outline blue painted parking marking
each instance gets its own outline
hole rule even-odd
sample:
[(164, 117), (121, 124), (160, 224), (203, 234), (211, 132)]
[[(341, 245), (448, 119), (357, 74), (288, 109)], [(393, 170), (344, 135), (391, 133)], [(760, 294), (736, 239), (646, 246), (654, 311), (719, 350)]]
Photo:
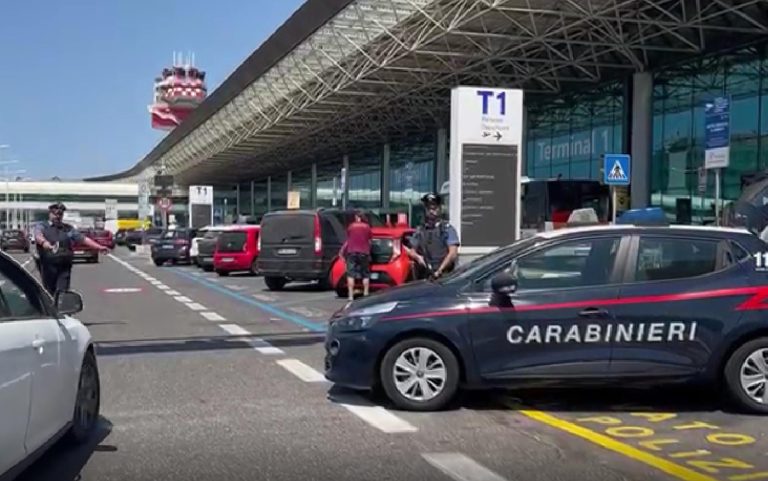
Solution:
[(243, 303), (251, 305), (269, 313), (315, 332), (324, 332), (326, 328), (325, 324), (316, 323), (295, 314), (258, 301), (252, 298), (250, 298), (204, 279), (183, 271), (176, 269), (172, 269), (168, 272), (172, 272), (191, 281), (198, 283), (210, 289), (233, 298)]

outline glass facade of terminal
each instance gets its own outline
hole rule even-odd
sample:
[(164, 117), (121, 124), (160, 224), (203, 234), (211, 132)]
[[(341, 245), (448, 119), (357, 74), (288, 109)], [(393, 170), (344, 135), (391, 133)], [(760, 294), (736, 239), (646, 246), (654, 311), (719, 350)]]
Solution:
[[(731, 96), (731, 143), (730, 166), (724, 170), (721, 182), (722, 196), (725, 202), (736, 199), (741, 192), (741, 176), (768, 168), (768, 58), (764, 47), (748, 47), (730, 53), (696, 59), (659, 69), (653, 73), (652, 157), (650, 164), (650, 201), (652, 206), (661, 206), (673, 216), (680, 198), (691, 204), (693, 223), (710, 222), (714, 213), (714, 176), (710, 174), (704, 187), (699, 184), (699, 170), (704, 160), (704, 104), (716, 96)], [(601, 154), (629, 152), (628, 126), (629, 83), (619, 80), (556, 96), (526, 98), (527, 116), (524, 174), (535, 178), (602, 179)], [(406, 141), (392, 142), (389, 146), (389, 168), (386, 172), (383, 161), (386, 151), (383, 146), (348, 154), (347, 206), (410, 213), (415, 221), (420, 216), (412, 208), (426, 191), (437, 190), (438, 134), (434, 131), (417, 135)], [(344, 160), (337, 158), (317, 161), (317, 190), (312, 196), (311, 167), (292, 172), (292, 189), (301, 192), (301, 207), (311, 207), (313, 196), (318, 207), (340, 206), (342, 202), (340, 171)], [(252, 202), (255, 214), (286, 207), (287, 175), (271, 176), (269, 197), (265, 178), (254, 183), (254, 198), (250, 198), (250, 183), (242, 184), (240, 190), (240, 213), (249, 213)], [(446, 156), (449, 142), (444, 138)]]

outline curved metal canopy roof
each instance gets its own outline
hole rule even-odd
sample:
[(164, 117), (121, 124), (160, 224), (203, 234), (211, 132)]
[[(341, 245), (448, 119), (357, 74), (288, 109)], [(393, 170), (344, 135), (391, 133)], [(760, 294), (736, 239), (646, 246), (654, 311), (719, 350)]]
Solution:
[(676, 60), (768, 37), (768, 0), (309, 0), (266, 42), (243, 63), (183, 124), (173, 131), (133, 168), (121, 173), (90, 180), (137, 180), (161, 165), (180, 184), (242, 182), (338, 156), (375, 143), (391, 140), (446, 123), (449, 111), (450, 88), (456, 85), (489, 85), (526, 89), (527, 95), (554, 95), (581, 84), (594, 84)]

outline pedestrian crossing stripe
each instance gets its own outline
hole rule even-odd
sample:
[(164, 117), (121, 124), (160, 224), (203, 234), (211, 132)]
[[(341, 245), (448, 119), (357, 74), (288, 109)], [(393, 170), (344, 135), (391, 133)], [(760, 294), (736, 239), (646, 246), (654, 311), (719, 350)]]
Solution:
[(627, 176), (624, 170), (621, 165), (620, 161), (617, 160), (608, 175), (608, 179), (613, 180), (624, 181), (628, 180)]

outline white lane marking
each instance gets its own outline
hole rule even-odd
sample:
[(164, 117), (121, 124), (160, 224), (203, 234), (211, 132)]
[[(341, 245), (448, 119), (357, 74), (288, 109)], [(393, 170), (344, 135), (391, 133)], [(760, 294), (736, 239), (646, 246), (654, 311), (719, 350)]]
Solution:
[(179, 302), (184, 303), (191, 303), (194, 301), (188, 297), (184, 296), (175, 296), (174, 299)]
[(201, 312), (201, 315), (210, 321), (225, 321), (226, 319), (222, 316), (215, 312)]
[(109, 289), (104, 289), (103, 292), (108, 293), (129, 293), (142, 292), (142, 288), (107, 288)]
[(267, 295), (259, 294), (254, 294), (251, 296), (258, 300), (267, 302), (274, 301), (275, 297)]
[(150, 283), (155, 286), (158, 286), (162, 284), (162, 282), (157, 280), (154, 280), (150, 281)]
[(219, 327), (231, 334), (235, 336), (249, 336), (249, 339), (243, 339), (247, 342), (257, 351), (263, 354), (276, 355), (284, 354), (284, 351), (271, 345), (263, 339), (252, 337), (250, 332), (238, 325), (234, 324), (219, 324)]
[(451, 478), (456, 481), (507, 481), (505, 478), (492, 471), (463, 454), (459, 453), (425, 453), (421, 455), (427, 462)]
[(26, 267), (32, 260), (32, 258), (28, 259), (21, 264), (22, 267), (26, 268)]
[(156, 287), (161, 290), (169, 290), (170, 288), (170, 287), (164, 284), (159, 284), (161, 285), (157, 285)]
[(201, 304), (192, 302), (193, 303), (185, 303), (186, 306), (193, 310), (198, 311), (203, 311), (207, 310), (207, 308)]
[(296, 359), (282, 359), (275, 362), (300, 379), (305, 382), (326, 382), (324, 375), (306, 364)]
[(173, 290), (169, 290), (165, 291), (165, 293), (171, 296), (181, 296), (181, 294), (179, 291)]
[(355, 395), (353, 403), (340, 403), (340, 405), (370, 425), (383, 432), (388, 434), (397, 433), (410, 433), (418, 431), (416, 427), (383, 408), (383, 407), (370, 404), (361, 397)]

